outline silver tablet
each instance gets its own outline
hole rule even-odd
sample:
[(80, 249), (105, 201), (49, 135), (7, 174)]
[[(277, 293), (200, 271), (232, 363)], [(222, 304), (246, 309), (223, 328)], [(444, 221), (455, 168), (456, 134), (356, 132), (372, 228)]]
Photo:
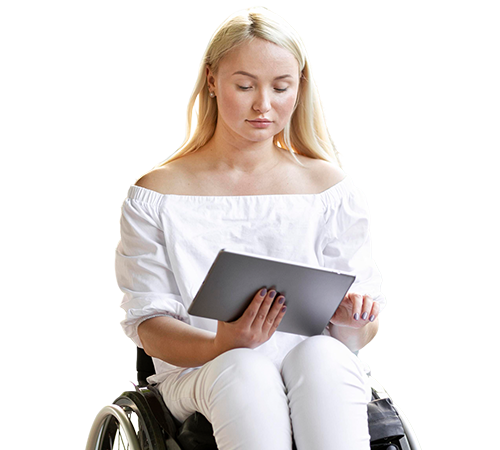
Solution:
[(217, 255), (203, 283), (188, 310), (189, 314), (228, 322), (238, 319), (243, 313), (259, 289), (263, 287), (272, 288), (286, 297), (287, 311), (278, 329), (280, 331), (309, 336), (321, 334), (354, 281), (356, 276), (337, 272), (329, 269), (298, 264), (292, 262), (249, 254), (229, 251), (223, 249)]

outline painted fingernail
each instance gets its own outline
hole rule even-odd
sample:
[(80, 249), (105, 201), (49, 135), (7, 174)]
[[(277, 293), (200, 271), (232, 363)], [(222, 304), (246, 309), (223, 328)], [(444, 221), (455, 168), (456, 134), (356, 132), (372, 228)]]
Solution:
[(366, 320), (368, 316), (368, 313), (366, 312), (364, 312), (361, 317), (363, 319), (361, 320)]
[(359, 320), (359, 313), (355, 313), (354, 316), (354, 320), (357, 320), (355, 321)]
[(269, 292), (270, 299), (271, 298), (272, 298), (276, 295), (276, 291), (273, 290)]
[(285, 313), (287, 309), (286, 305), (285, 307), (284, 305), (282, 309), (281, 308), (281, 313)]
[(375, 320), (375, 316), (373, 315), (371, 315), (369, 319), (370, 322), (373, 322)]
[(285, 301), (285, 297), (280, 297), (278, 300), (279, 304), (283, 304)]
[(260, 291), (259, 295), (262, 297), (263, 297), (267, 294), (267, 290), (268, 289), (264, 288)]

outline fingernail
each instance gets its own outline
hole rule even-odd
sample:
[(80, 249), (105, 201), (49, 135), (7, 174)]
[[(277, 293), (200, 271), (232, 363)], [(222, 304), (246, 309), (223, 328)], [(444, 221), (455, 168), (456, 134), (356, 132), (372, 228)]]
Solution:
[(369, 319), (370, 322), (373, 322), (375, 320), (375, 316), (373, 315), (371, 315)]
[(366, 320), (368, 316), (368, 313), (366, 312), (364, 312), (361, 317), (363, 319), (361, 320)]
[(278, 304), (283, 304), (285, 301), (285, 297), (280, 297), (278, 301), (280, 303)]
[(286, 305), (285, 307), (284, 305), (283, 308), (281, 310), (282, 313), (285, 313), (287, 309)]
[(355, 321), (359, 320), (359, 313), (355, 313), (354, 316), (354, 320), (357, 320)]
[(266, 295), (267, 291), (267, 290), (268, 289), (264, 288), (260, 291), (259, 295), (262, 297), (264, 297)]
[(269, 292), (270, 299), (271, 298), (272, 298), (276, 295), (276, 291), (273, 290)]

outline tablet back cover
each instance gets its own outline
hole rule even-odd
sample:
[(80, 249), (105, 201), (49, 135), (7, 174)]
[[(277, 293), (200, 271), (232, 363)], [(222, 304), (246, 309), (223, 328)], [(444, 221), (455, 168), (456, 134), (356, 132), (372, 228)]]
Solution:
[(272, 288), (286, 297), (287, 311), (277, 330), (281, 331), (310, 336), (321, 334), (355, 279), (353, 275), (343, 274), (327, 269), (304, 266), (293, 263), (242, 253), (236, 253), (222, 250), (216, 258), (188, 311), (193, 315), (229, 322), (236, 320), (241, 316), (258, 290), (263, 287)]

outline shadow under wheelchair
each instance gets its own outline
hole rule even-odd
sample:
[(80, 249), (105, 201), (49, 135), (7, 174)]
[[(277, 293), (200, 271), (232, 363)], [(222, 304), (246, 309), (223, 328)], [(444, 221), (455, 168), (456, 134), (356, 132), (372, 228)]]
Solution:
[[(135, 391), (128, 391), (119, 396), (113, 403), (102, 408), (95, 419), (88, 437), (86, 450), (217, 450), (212, 427), (205, 417), (199, 413), (194, 413), (184, 423), (179, 423), (171, 414), (157, 389), (147, 383), (146, 378), (156, 372), (152, 360), (142, 349), (137, 348), (137, 364), (138, 384)], [(394, 406), (388, 394), (367, 371), (372, 389), (372, 400), (368, 405), (368, 414), (369, 430), (371, 439), (370, 444), (372, 450), (421, 450), (417, 439), (407, 420)]]

